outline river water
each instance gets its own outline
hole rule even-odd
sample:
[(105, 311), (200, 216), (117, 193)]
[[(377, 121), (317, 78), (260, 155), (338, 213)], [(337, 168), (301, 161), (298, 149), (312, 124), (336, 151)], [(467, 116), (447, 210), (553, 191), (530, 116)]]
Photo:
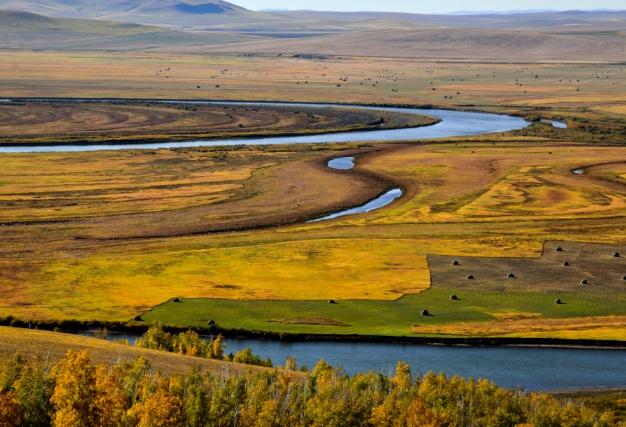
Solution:
[[(251, 348), (254, 353), (264, 358), (270, 358), (276, 366), (283, 365), (287, 357), (295, 357), (299, 366), (313, 367), (321, 358), (334, 366), (343, 368), (349, 374), (372, 371), (385, 374), (392, 374), (398, 361), (404, 361), (410, 364), (415, 375), (429, 372), (442, 373), (470, 378), (486, 378), (503, 387), (523, 389), (533, 391), (551, 391), (606, 388), (626, 388), (626, 350), (612, 349), (505, 346), (501, 347), (489, 346), (480, 347), (464, 346), (436, 346), (409, 344), (326, 341), (287, 342), (266, 340), (226, 338), (224, 342), (226, 353), (235, 353), (245, 348)], [(131, 334), (111, 334), (110, 339), (124, 338), (133, 344), (138, 336)]]
[(485, 378), (493, 381), (501, 386), (545, 391), (607, 387), (626, 387), (626, 350), (551, 348), (519, 347), (456, 347), (370, 343), (334, 342), (283, 342), (227, 339), (226, 352), (235, 352), (247, 347), (263, 357), (268, 357), (278, 364), (282, 364), (287, 356), (294, 356), (299, 363), (311, 367), (321, 358), (335, 366), (341, 366), (349, 373), (373, 371), (389, 374), (399, 360), (409, 363), (415, 373), (437, 372), (474, 378)]
[(218, 146), (297, 144), (365, 142), (386, 141), (408, 141), (460, 136), (467, 136), (510, 131), (525, 128), (529, 123), (522, 118), (488, 113), (430, 109), (361, 106), (339, 106), (331, 104), (267, 103), (253, 102), (168, 101), (159, 101), (163, 103), (170, 103), (223, 105), (258, 106), (283, 106), (307, 108), (311, 109), (332, 107), (394, 112), (418, 115), (425, 115), (437, 118), (441, 121), (435, 125), (412, 128), (331, 133), (319, 135), (263, 137), (259, 138), (237, 138), (208, 140), (204, 139), (174, 142), (135, 144), (131, 143), (86, 145), (7, 146), (0, 147), (0, 153), (49, 152), (70, 152), (133, 149), (152, 149)]

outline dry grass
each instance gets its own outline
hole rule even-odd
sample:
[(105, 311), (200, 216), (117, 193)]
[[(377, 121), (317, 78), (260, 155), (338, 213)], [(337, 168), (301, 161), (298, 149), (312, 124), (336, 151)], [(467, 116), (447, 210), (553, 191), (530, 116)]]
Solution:
[(509, 313), (496, 321), (490, 322), (463, 322), (440, 325), (419, 325), (413, 327), (413, 334), (435, 334), (439, 335), (507, 337), (551, 338), (600, 340), (604, 339), (615, 340), (623, 339), (626, 328), (626, 316), (610, 316), (588, 317), (565, 319), (553, 319), (530, 314), (518, 313)]
[(215, 374), (241, 374), (252, 371), (262, 371), (264, 368), (181, 355), (154, 350), (140, 348), (130, 345), (111, 342), (106, 340), (54, 332), (0, 327), (0, 356), (5, 359), (17, 353), (29, 358), (38, 358), (51, 362), (55, 362), (65, 356), (68, 350), (81, 351), (88, 351), (93, 362), (114, 364), (123, 361), (133, 360), (140, 357), (146, 359), (155, 370), (171, 373), (188, 373), (194, 370), (207, 370)]
[(476, 108), (555, 108), (545, 114), (581, 114), (583, 109), (596, 110), (603, 114), (626, 101), (626, 85), (623, 80), (624, 66), (605, 64), (495, 64), (440, 62), (417, 62), (413, 60), (374, 58), (327, 58), (323, 60), (283, 57), (166, 54), (162, 53), (133, 53), (79, 52), (53, 53), (0, 51), (0, 61), (8, 66), (0, 69), (3, 96), (104, 97), (281, 100), (300, 101), (327, 101), (408, 104), (430, 104), (446, 106), (472, 105)]
[[(429, 263), (431, 274), (432, 286), (437, 287), (489, 291), (505, 291), (509, 290), (550, 293), (557, 292), (580, 292), (589, 294), (616, 295), (626, 290), (626, 281), (624, 277), (626, 270), (626, 258), (615, 258), (614, 253), (621, 254), (626, 253), (626, 245), (591, 244), (571, 242), (547, 242), (540, 257), (535, 258), (523, 257), (501, 257), (493, 258), (482, 256), (456, 257), (430, 256)], [(469, 275), (474, 276), (474, 280), (466, 280)], [(584, 280), (588, 280), (586, 285), (580, 284)], [(514, 277), (507, 277), (512, 273)]]

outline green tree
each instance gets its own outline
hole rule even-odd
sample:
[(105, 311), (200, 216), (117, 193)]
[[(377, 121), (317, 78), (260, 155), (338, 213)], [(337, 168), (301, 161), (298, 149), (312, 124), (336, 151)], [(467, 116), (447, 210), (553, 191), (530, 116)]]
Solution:
[(24, 424), (33, 427), (42, 427), (50, 425), (53, 411), (51, 400), (54, 384), (47, 366), (42, 361), (37, 360), (27, 364), (24, 368), (19, 379), (15, 382), (15, 393), (24, 411)]

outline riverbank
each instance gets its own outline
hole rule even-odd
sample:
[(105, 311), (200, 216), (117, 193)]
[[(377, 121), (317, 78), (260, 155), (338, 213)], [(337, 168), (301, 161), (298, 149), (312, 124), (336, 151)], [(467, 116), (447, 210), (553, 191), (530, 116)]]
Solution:
[[(626, 349), (626, 340), (587, 340), (528, 338), (418, 336), (355, 335), (335, 334), (312, 334), (259, 331), (240, 329), (223, 328), (216, 324), (204, 327), (193, 326), (185, 327), (166, 324), (164, 328), (170, 332), (177, 333), (193, 330), (205, 335), (222, 335), (228, 338), (245, 340), (249, 339), (289, 343), (306, 342), (389, 344), (395, 344), (425, 346), (462, 347), (512, 347), (581, 349), (588, 348), (621, 350)], [(147, 331), (151, 323), (135, 320), (127, 322), (89, 321), (79, 321), (71, 320), (61, 321), (23, 320), (10, 317), (0, 319), (0, 326), (8, 326), (21, 329), (36, 329), (50, 331), (59, 331), (77, 334), (92, 330), (106, 329), (110, 333), (117, 335), (138, 337)]]
[[(301, 108), (322, 110), (327, 109), (344, 113), (349, 111), (388, 114), (397, 114), (417, 117), (417, 125), (387, 129), (380, 127), (380, 121), (377, 122), (377, 129), (327, 133), (316, 133), (297, 136), (285, 136), (272, 134), (264, 137), (252, 137), (213, 139), (196, 139), (174, 142), (154, 142), (144, 143), (122, 142), (80, 145), (66, 144), (45, 144), (41, 146), (21, 145), (0, 145), (0, 153), (39, 152), (95, 151), (104, 150), (177, 148), (262, 145), (315, 144), (413, 141), (458, 136), (468, 136), (519, 130), (529, 126), (529, 122), (520, 117), (472, 111), (452, 110), (438, 110), (431, 107), (421, 109), (413, 107), (383, 107), (374, 105), (303, 103), (234, 101), (230, 102), (216, 101), (198, 101), (162, 100), (153, 102), (168, 106), (175, 105), (185, 105), (191, 107), (220, 106), (258, 108), (264, 107)], [(95, 100), (85, 99), (84, 104), (89, 105)], [(110, 100), (114, 103), (122, 101)], [(80, 98), (74, 101), (80, 103)]]
[[(421, 375), (431, 372), (476, 379), (481, 378), (490, 380), (503, 387), (518, 389), (559, 393), (594, 392), (607, 389), (618, 389), (626, 387), (626, 379), (614, 373), (620, 372), (626, 360), (626, 350), (590, 348), (541, 348), (526, 346), (467, 346), (423, 345), (380, 342), (310, 341), (274, 341), (266, 339), (226, 337), (223, 342), (225, 354), (234, 354), (248, 348), (259, 357), (272, 360), (275, 366), (281, 366), (289, 357), (297, 362), (298, 366), (313, 368), (321, 359), (351, 375), (366, 372), (388, 373), (393, 371), (398, 361), (407, 362), (416, 374)], [(58, 342), (52, 346), (55, 355), (62, 356), (64, 350), (60, 347), (80, 349), (93, 348), (97, 350), (111, 348), (104, 339), (126, 342), (132, 345), (117, 346), (126, 353), (131, 354), (135, 340), (145, 332), (136, 329), (130, 333), (97, 329), (74, 330), (73, 335), (94, 335), (99, 339), (89, 339), (51, 332), (0, 328), (0, 338), (4, 331), (12, 331), (8, 340), (1, 340), (0, 352), (13, 353), (22, 349), (33, 348), (30, 354), (34, 356), (46, 348), (38, 344), (42, 337), (59, 337)], [(26, 341), (24, 345), (16, 344), (15, 339)], [(166, 331), (174, 333), (183, 331), (167, 328)], [(199, 364), (204, 359), (197, 359)]]
[(330, 104), (325, 108), (304, 104), (259, 103), (249, 104), (183, 100), (125, 99), (16, 98), (0, 103), (0, 145), (10, 147), (43, 147), (64, 144), (70, 146), (122, 145), (127, 144), (154, 144), (187, 141), (191, 139), (211, 141), (225, 139), (259, 139), (276, 136), (287, 137), (334, 134), (385, 129), (402, 129), (433, 125), (439, 122), (437, 118), (389, 111), (372, 111), (361, 107), (354, 109), (349, 107)]

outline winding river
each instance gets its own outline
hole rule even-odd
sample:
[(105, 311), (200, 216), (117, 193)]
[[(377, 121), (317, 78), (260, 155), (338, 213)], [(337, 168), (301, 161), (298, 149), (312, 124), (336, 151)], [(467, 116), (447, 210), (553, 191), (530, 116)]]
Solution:
[[(236, 138), (208, 140), (204, 139), (174, 142), (113, 144), (83, 145), (0, 146), (0, 153), (53, 152), (71, 152), (134, 149), (161, 149), (218, 146), (260, 145), (332, 143), (405, 141), (424, 140), (448, 137), (477, 135), (515, 130), (527, 127), (529, 124), (524, 118), (488, 113), (431, 109), (320, 104), (244, 102), (190, 101), (157, 101), (161, 103), (176, 103), (188, 105), (222, 105), (245, 106), (282, 106), (314, 109), (324, 108), (355, 109), (392, 112), (430, 116), (439, 119), (439, 123), (429, 126), (362, 131), (330, 133), (318, 135), (262, 137), (258, 138)], [(95, 100), (73, 100), (73, 102), (95, 102)]]
[[(390, 373), (398, 359), (410, 362), (416, 372), (432, 371), (478, 378), (488, 378), (503, 386), (539, 390), (610, 387), (626, 387), (626, 350), (504, 347), (452, 347), (350, 342), (311, 342), (289, 343), (269, 341), (228, 339), (227, 350), (232, 353), (248, 346), (262, 356), (271, 358), (279, 365), (288, 356), (295, 356), (300, 363), (312, 366), (320, 357), (335, 365), (342, 366), (350, 373), (369, 370)], [(310, 108), (352, 108), (426, 115), (438, 118), (440, 122), (435, 125), (415, 128), (332, 133), (320, 135), (271, 137), (247, 139), (193, 140), (188, 141), (140, 144), (92, 145), (0, 146), (0, 153), (55, 152), (69, 152), (132, 149), (154, 149), (187, 147), (326, 143), (392, 141), (408, 141), (503, 132), (524, 128), (529, 125), (523, 118), (485, 113), (428, 109), (281, 103), (186, 101), (159, 101), (165, 103), (303, 107)], [(393, 189), (362, 206), (330, 215), (317, 221), (368, 211), (384, 206), (402, 195), (401, 189)], [(330, 161), (328, 167), (339, 170), (350, 170), (356, 165), (353, 157), (341, 157)], [(565, 124), (553, 122), (553, 127), (564, 128)]]

